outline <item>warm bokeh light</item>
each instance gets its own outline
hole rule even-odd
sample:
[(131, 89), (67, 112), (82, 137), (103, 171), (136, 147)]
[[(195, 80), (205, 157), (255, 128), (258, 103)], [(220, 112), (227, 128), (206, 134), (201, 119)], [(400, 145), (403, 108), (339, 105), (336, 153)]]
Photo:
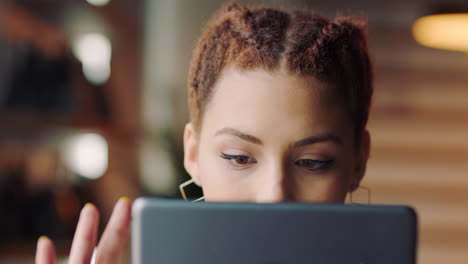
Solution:
[(96, 179), (102, 176), (107, 169), (108, 163), (108, 145), (105, 139), (101, 135), (93, 133), (86, 133), (73, 136), (67, 140), (64, 146), (64, 160), (66, 165), (74, 172), (81, 176), (91, 179)]
[(468, 13), (464, 14), (443, 14), (426, 16), (419, 19), (413, 24), (413, 33), (415, 40), (422, 45), (434, 48), (458, 51), (468, 52)]
[(109, 3), (111, 1), (109, 0), (85, 0), (90, 4), (96, 6), (103, 6)]
[(75, 55), (83, 64), (83, 72), (86, 78), (92, 83), (98, 85), (105, 83), (109, 79), (111, 70), (110, 65), (112, 50), (110, 40), (105, 35), (97, 33), (91, 33), (89, 34), (84, 34), (76, 39), (73, 44), (73, 51)]

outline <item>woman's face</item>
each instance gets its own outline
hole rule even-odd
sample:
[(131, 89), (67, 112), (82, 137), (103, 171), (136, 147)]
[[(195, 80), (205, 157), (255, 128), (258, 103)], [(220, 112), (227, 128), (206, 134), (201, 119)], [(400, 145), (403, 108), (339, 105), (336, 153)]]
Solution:
[(368, 149), (368, 140), (364, 139), (363, 148), (358, 151), (353, 140), (353, 126), (339, 101), (327, 92), (324, 84), (313, 78), (304, 78), (281, 72), (272, 73), (262, 70), (239, 71), (233, 68), (226, 68), (214, 88), (214, 94), (206, 108), (200, 130), (196, 132), (190, 123), (186, 127), (184, 138), (185, 156), (185, 167), (196, 183), (203, 188), (206, 201), (267, 202), (293, 201), (314, 202), (344, 202), (347, 192), (357, 187), (364, 173)]

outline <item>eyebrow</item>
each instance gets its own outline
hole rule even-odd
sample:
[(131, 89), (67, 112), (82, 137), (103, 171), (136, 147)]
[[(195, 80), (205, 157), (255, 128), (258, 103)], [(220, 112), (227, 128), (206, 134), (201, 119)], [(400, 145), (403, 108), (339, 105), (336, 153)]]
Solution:
[(328, 133), (324, 133), (326, 134), (317, 135), (305, 138), (298, 141), (293, 144), (293, 147), (300, 147), (317, 143), (322, 142), (330, 141), (336, 143), (343, 146), (343, 142), (340, 137), (334, 134)]
[(232, 135), (238, 137), (243, 140), (259, 145), (263, 145), (263, 142), (259, 139), (256, 137), (242, 132), (234, 128), (229, 127), (225, 127), (215, 133), (215, 136), (217, 136), (225, 134)]
[[(340, 137), (334, 134), (328, 133), (312, 136), (300, 140), (291, 145), (296, 148), (321, 142), (331, 141), (338, 144), (343, 145), (343, 142)], [(263, 143), (260, 139), (256, 137), (242, 132), (234, 128), (229, 127), (225, 127), (215, 133), (215, 136), (224, 135), (226, 134), (235, 136), (243, 140), (259, 145), (263, 145)]]

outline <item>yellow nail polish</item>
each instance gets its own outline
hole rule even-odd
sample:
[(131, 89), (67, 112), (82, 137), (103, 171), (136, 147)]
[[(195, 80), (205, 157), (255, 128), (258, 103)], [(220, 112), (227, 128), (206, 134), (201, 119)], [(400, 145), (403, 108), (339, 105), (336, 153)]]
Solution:
[(38, 240), (40, 240), (38, 241), (42, 240), (48, 239), (48, 237), (44, 235), (43, 235), (41, 236), (40, 236)]
[(85, 204), (85, 208), (87, 206), (94, 206), (94, 204), (90, 202), (88, 202)]
[(118, 200), (122, 200), (128, 202), (131, 200), (128, 198), (129, 197), (123, 196)]

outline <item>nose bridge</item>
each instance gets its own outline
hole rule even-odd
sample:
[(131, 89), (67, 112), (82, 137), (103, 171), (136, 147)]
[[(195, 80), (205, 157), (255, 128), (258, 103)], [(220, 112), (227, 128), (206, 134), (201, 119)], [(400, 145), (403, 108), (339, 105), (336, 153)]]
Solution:
[(288, 177), (287, 176), (287, 168), (286, 163), (280, 160), (276, 160), (271, 162), (263, 171), (261, 176), (262, 182), (260, 187), (257, 193), (257, 202), (265, 202), (269, 203), (280, 202), (288, 200), (290, 192), (289, 187), (290, 186)]

